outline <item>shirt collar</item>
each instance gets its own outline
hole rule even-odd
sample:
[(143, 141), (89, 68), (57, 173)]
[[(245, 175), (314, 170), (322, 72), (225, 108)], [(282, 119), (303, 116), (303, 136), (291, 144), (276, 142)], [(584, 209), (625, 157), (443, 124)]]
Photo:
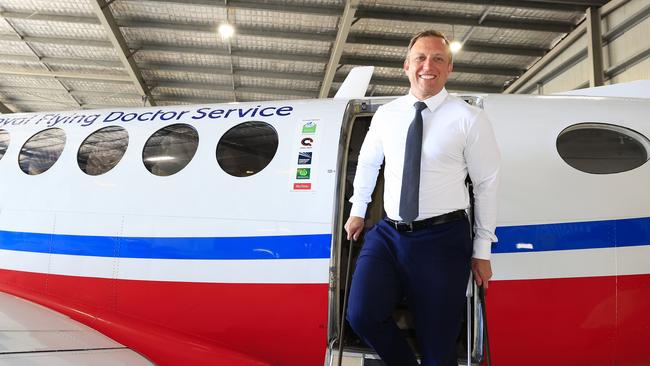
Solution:
[[(426, 104), (429, 111), (433, 111), (445, 100), (449, 93), (447, 92), (446, 88), (442, 87), (444, 88), (437, 94), (422, 101)], [(409, 94), (406, 97), (408, 103), (412, 106), (419, 100), (409, 90)]]

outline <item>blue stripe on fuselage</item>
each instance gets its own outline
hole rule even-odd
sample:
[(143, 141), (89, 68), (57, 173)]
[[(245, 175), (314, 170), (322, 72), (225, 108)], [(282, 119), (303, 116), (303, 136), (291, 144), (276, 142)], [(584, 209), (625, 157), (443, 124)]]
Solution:
[[(631, 246), (650, 245), (650, 218), (635, 218), (629, 219), (548, 224), (502, 227), (497, 228), (496, 233), (499, 242), (492, 245), (492, 253), (502, 253), (588, 249), (609, 248)], [(533, 249), (516, 248), (518, 243), (533, 244)]]
[(167, 259), (211, 259), (232, 260), (259, 259), (295, 259), (330, 258), (331, 234), (281, 236), (193, 238), (189, 237), (163, 238), (141, 237), (113, 237), (49, 234), (0, 231), (0, 249), (46, 253), (89, 256)]
[[(0, 231), (0, 249), (59, 254), (133, 258), (174, 259), (239, 259), (293, 259), (330, 258), (331, 234), (281, 236), (191, 238), (160, 238), (85, 236), (75, 235), (47, 234)], [(650, 245), (650, 217), (630, 219), (501, 227), (497, 228), (498, 243), (492, 245), (492, 253), (503, 253), (608, 248), (628, 246)], [(533, 249), (517, 248), (519, 243), (532, 244)]]

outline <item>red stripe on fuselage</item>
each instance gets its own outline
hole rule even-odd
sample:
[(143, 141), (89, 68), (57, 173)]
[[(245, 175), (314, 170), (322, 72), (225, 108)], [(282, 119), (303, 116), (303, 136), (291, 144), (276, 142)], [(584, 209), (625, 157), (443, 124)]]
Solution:
[(524, 364), (534, 366), (617, 365), (626, 366), (650, 364), (650, 349), (645, 346), (645, 338), (650, 330), (650, 314), (647, 296), (650, 290), (650, 275), (576, 278), (497, 281), (491, 282), (487, 298), (489, 332), (493, 364), (503, 366)]
[(617, 365), (636, 366), (645, 366), (650, 365), (650, 347), (648, 347), (648, 337), (650, 334), (650, 275), (633, 275), (619, 276), (617, 280), (617, 296), (618, 300), (617, 304), (618, 330), (617, 334), (616, 351)]
[(328, 284), (223, 284), (118, 280), (42, 274), (14, 271), (0, 270), (0, 289), (42, 304), (95, 328), (110, 337), (144, 354), (158, 365), (283, 365), (290, 366), (323, 365), (326, 346)]

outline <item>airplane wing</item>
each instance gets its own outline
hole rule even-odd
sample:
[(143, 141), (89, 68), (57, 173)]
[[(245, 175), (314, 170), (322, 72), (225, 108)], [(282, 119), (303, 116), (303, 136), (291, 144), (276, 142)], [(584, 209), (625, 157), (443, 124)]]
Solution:
[(5, 293), (0, 292), (0, 366), (10, 365), (15, 366), (75, 366), (82, 365), (105, 366), (124, 366), (154, 365), (141, 355), (94, 330), (65, 316), (38, 305)]

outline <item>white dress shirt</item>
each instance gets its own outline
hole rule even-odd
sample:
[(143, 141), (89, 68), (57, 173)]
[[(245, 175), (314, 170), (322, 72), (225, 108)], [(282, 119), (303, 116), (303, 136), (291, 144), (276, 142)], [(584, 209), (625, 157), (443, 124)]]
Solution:
[[(475, 213), (473, 258), (490, 259), (491, 243), (497, 241), (495, 234), (497, 207), (497, 192), (500, 155), (491, 125), (484, 111), (469, 105), (460, 99), (451, 95), (444, 89), (438, 94), (423, 101), (428, 107), (422, 111), (423, 125), (423, 134), (418, 214), (417, 221), (469, 207), (469, 194), (464, 182), (468, 173), (474, 185)], [(384, 182), (384, 208), (389, 218), (400, 221), (399, 205), (406, 138), (409, 126), (415, 114), (414, 103), (419, 100), (410, 93), (378, 108), (373, 118), (359, 154), (357, 170), (354, 182), (354, 195), (349, 199), (352, 203), (351, 216), (365, 217), (367, 205), (370, 201), (380, 167), (385, 158)]]

